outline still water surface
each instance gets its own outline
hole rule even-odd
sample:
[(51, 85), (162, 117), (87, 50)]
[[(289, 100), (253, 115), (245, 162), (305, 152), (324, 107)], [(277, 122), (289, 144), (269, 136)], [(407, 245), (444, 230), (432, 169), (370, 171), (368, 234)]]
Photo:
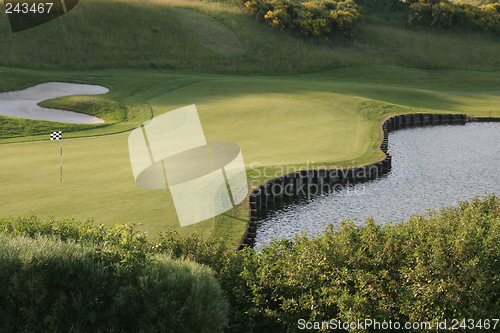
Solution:
[(392, 157), (392, 170), (381, 178), (349, 187), (343, 190), (314, 197), (309, 200), (297, 201), (269, 214), (266, 218), (260, 220), (256, 238), (256, 249), (267, 244), (274, 237), (290, 237), (305, 230), (310, 236), (323, 231), (330, 221), (337, 227), (341, 220), (350, 219), (362, 225), (366, 217), (373, 217), (376, 223), (382, 224), (407, 220), (412, 214), (419, 213), (426, 214), (427, 209), (436, 209), (447, 206), (456, 205), (458, 201), (469, 200), (477, 196), (493, 193), (500, 195), (500, 123), (468, 123), (464, 125), (447, 125), (402, 129), (389, 134), (389, 153)]

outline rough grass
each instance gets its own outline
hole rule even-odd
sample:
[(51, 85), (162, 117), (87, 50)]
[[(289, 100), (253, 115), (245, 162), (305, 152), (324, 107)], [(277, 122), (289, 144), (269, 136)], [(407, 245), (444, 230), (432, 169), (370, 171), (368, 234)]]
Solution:
[(182, 25), (196, 40), (198, 42), (210, 49), (221, 54), (236, 54), (244, 52), (243, 44), (232, 30), (217, 20), (195, 10), (187, 8), (174, 8), (174, 13), (176, 14)]
[(101, 96), (83, 96), (75, 95), (73, 96), (67, 96), (41, 102), (39, 105), (48, 108), (54, 108), (74, 111), (87, 114), (103, 119), (108, 123), (112, 122), (122, 122), (126, 120), (126, 109), (118, 103)]
[[(290, 33), (274, 30), (248, 16), (234, 4), (213, 3), (185, 0), (82, 0), (71, 12), (47, 24), (15, 34), (11, 33), (6, 14), (0, 17), (0, 30), (2, 49), (1, 66), (40, 69), (93, 69), (116, 68), (165, 69), (183, 72), (239, 74), (291, 74), (323, 71), (328, 69), (358, 65), (383, 64), (422, 68), (500, 69), (498, 37), (482, 33), (470, 33), (417, 28), (407, 29), (403, 23), (404, 15), (397, 15), (389, 10), (365, 15), (365, 21), (354, 38), (310, 39)], [(197, 25), (202, 25), (204, 30), (193, 33)]]

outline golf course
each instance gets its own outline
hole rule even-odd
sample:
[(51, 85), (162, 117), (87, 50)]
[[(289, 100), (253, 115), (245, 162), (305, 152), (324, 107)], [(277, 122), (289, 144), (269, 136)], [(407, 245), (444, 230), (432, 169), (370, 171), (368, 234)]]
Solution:
[[(0, 92), (22, 90), (45, 82), (60, 82), (97, 85), (110, 89), (106, 94), (64, 96), (39, 102), (42, 107), (80, 112), (103, 119), (104, 123), (78, 124), (0, 116), (0, 216), (52, 216), (59, 219), (91, 220), (97, 225), (136, 223), (139, 230), (155, 234), (170, 228), (187, 235), (195, 231), (205, 236), (211, 233), (236, 248), (248, 223), (248, 202), (244, 201), (235, 209), (208, 220), (180, 228), (170, 190), (148, 190), (137, 187), (131, 170), (128, 142), (129, 132), (155, 117), (195, 103), (207, 142), (232, 142), (241, 148), (250, 188), (279, 176), (288, 168), (324, 166), (331, 168), (352, 167), (376, 162), (385, 156), (379, 148), (383, 136), (381, 125), (389, 116), (408, 113), (464, 113), (472, 117), (500, 117), (500, 46), (498, 34), (486, 32), (407, 26), (403, 17), (383, 11), (368, 10), (353, 37), (310, 38), (288, 31), (274, 30), (248, 15), (235, 3), (176, 0), (81, 0), (79, 4), (64, 16), (40, 26), (16, 33), (11, 33), (7, 16), (0, 16)], [(63, 174), (60, 182), (60, 142), (48, 140), (53, 131), (63, 131)]]

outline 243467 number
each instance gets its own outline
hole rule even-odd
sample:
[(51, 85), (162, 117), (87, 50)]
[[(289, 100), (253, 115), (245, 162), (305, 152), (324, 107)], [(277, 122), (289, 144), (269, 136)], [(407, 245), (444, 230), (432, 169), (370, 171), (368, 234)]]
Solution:
[(481, 320), (467, 319), (460, 320), (456, 319), (451, 319), (451, 330), (468, 330), (466, 329), (473, 330), (496, 330), (497, 324), (499, 323), (499, 319), (485, 319)]
[(14, 5), (14, 4), (10, 3), (6, 3), (6, 13), (9, 14), (16, 13), (21, 14), (29, 14), (27, 13), (37, 14), (50, 13), (51, 8), (52, 10), (53, 3), (18, 3)]

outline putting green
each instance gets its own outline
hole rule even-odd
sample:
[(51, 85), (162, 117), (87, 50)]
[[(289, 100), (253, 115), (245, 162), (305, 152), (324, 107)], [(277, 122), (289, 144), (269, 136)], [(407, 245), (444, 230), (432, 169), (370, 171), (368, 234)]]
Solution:
[(364, 99), (355, 96), (343, 95), (332, 92), (315, 90), (306, 82), (250, 79), (246, 80), (223, 79), (197, 83), (160, 96), (150, 101), (156, 116), (187, 104), (196, 104), (207, 140), (211, 142), (234, 142), (242, 148), (246, 164), (274, 165), (299, 164), (354, 159), (366, 152), (369, 133), (367, 131), (368, 121), (356, 111), (356, 105)]
[[(196, 104), (207, 142), (232, 142), (240, 145), (247, 168), (270, 166), (322, 164), (340, 166), (369, 163), (382, 157), (382, 153), (378, 150), (381, 120), (391, 114), (413, 112), (463, 112), (473, 115), (485, 115), (500, 116), (500, 90), (468, 92), (461, 90), (433, 90), (396, 85), (361, 83), (334, 80), (314, 81), (301, 78), (256, 78), (208, 76), (195, 82), (164, 93), (154, 88), (157, 96), (149, 100), (155, 116), (191, 104)], [(63, 183), (59, 182), (59, 142), (48, 140), (0, 145), (2, 160), (0, 164), (0, 208), (1, 216), (37, 214), (42, 217), (52, 215), (58, 218), (92, 219), (105, 225), (134, 222), (143, 224), (142, 229), (155, 233), (169, 227), (188, 233), (195, 231), (205, 234), (211, 231), (226, 236), (233, 242), (237, 242), (246, 223), (244, 208), (235, 216), (231, 211), (223, 216), (180, 229), (169, 190), (146, 190), (136, 186), (132, 174), (128, 152), (128, 132), (106, 136), (64, 139), (64, 169)]]

